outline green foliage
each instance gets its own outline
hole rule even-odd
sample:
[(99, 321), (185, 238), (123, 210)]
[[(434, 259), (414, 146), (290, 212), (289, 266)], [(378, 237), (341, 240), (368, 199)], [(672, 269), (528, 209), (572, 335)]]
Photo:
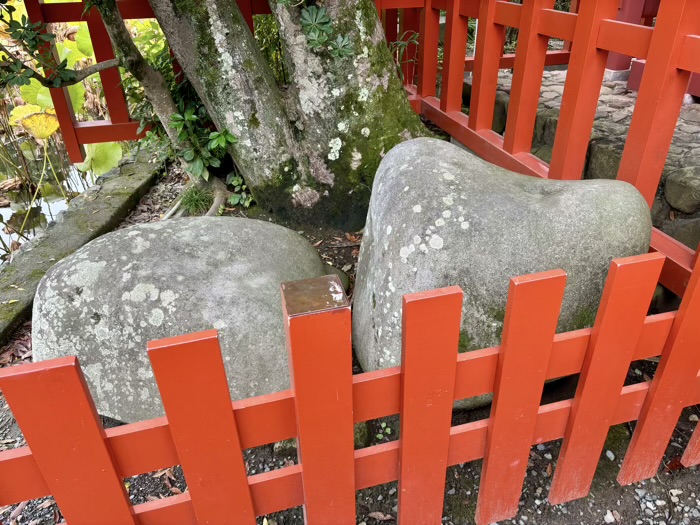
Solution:
[(332, 57), (340, 59), (352, 56), (355, 52), (351, 41), (347, 36), (338, 34), (333, 39), (333, 26), (332, 21), (325, 7), (319, 6), (313, 4), (307, 5), (306, 0), (301, 0), (294, 5), (291, 0), (277, 0), (277, 4), (289, 7), (301, 7), (301, 11), (300, 22), (302, 31), (306, 37), (307, 43), (312, 50), (320, 52), (326, 48)]
[(380, 431), (375, 437), (377, 440), (381, 441), (392, 434), (392, 430), (390, 426), (388, 426), (386, 422), (382, 422), (380, 425), (381, 430)]
[(354, 53), (353, 47), (351, 42), (347, 36), (338, 35), (335, 40), (331, 42), (330, 47), (330, 53), (333, 57), (340, 58), (348, 57), (353, 55)]
[(204, 214), (209, 210), (213, 203), (214, 198), (213, 193), (209, 190), (192, 184), (183, 194), (181, 198), (181, 207), (190, 215), (194, 216)]
[[(42, 110), (54, 107), (53, 101), (51, 97), (49, 88), (45, 87), (37, 80), (32, 78), (29, 83), (20, 87), (20, 93), (23, 100), (29, 104), (34, 104), (40, 106)], [(86, 90), (82, 83), (72, 85), (67, 88), (71, 99), (71, 104), (74, 112), (79, 113), (83, 108), (86, 96)]]
[(237, 138), (225, 129), (221, 132), (215, 131), (207, 132), (207, 128), (201, 125), (201, 120), (207, 117), (204, 107), (197, 108), (189, 106), (183, 114), (176, 114), (172, 116), (171, 124), (177, 130), (179, 139), (183, 142), (187, 142), (192, 146), (178, 153), (186, 162), (188, 171), (194, 176), (209, 179), (209, 168), (217, 168), (221, 166), (221, 160), (226, 154), (228, 146), (237, 142)]
[(21, 12), (20, 7), (15, 0), (0, 0), (0, 31), (10, 39), (18, 43), (19, 49), (11, 51), (3, 46), (0, 52), (0, 87), (11, 86), (24, 86), (29, 84), (32, 77), (44, 75), (47, 81), (54, 87), (59, 87), (64, 82), (75, 80), (75, 71), (69, 69), (69, 61), (66, 53), (57, 60), (52, 53), (52, 46), (56, 37), (46, 31), (46, 24), (40, 22), (31, 23), (25, 13)]
[(239, 205), (245, 208), (250, 207), (254, 200), (252, 195), (245, 184), (242, 178), (234, 172), (233, 172), (227, 177), (226, 184), (233, 187), (233, 195), (228, 200), (228, 204), (232, 206), (237, 206)]
[(84, 163), (75, 165), (79, 170), (84, 172), (91, 171), (97, 176), (103, 175), (117, 167), (123, 155), (122, 148), (120, 144), (112, 142), (112, 143), (87, 144), (86, 149), (86, 158)]

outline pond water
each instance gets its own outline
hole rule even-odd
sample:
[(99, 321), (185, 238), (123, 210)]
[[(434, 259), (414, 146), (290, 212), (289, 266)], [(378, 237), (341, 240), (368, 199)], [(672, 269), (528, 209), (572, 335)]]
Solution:
[[(0, 264), (10, 259), (12, 251), (44, 229), (66, 208), (69, 201), (84, 191), (94, 183), (94, 176), (80, 172), (71, 164), (62, 145), (52, 137), (46, 146), (47, 157), (44, 153), (44, 147), (28, 137), (20, 137), (10, 141), (0, 136)], [(11, 179), (14, 183), (10, 190), (2, 191), (3, 183), (7, 184)]]

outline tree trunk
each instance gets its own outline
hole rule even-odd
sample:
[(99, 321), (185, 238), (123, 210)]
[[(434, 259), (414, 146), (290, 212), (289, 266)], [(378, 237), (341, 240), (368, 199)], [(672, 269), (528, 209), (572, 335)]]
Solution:
[(327, 0), (324, 4), (332, 21), (333, 39), (340, 35), (347, 36), (352, 46), (352, 56), (333, 57), (327, 45), (319, 50), (312, 50), (302, 30), (300, 6), (285, 6), (273, 0), (270, 4), (279, 25), (291, 85), (280, 88), (234, 0), (151, 0), (151, 4), (177, 59), (207, 108), (218, 129), (226, 128), (239, 138), (231, 153), (258, 202), (272, 211), (285, 214), (298, 221), (317, 220), (350, 228), (362, 226), (364, 221), (374, 175), (383, 155), (401, 141), (429, 133), (411, 109), (395, 69), (374, 4), (371, 0)]

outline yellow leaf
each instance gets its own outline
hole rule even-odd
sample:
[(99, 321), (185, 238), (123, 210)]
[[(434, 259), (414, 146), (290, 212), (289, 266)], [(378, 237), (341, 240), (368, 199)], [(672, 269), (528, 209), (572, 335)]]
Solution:
[(21, 125), (21, 120), (31, 114), (42, 112), (40, 106), (32, 104), (24, 104), (26, 105), (17, 106), (11, 111), (9, 121), (10, 125), (15, 126)]
[(28, 116), (21, 120), (21, 123), (25, 130), (37, 139), (47, 139), (57, 131), (59, 127), (59, 122), (56, 116), (49, 113), (36, 113)]

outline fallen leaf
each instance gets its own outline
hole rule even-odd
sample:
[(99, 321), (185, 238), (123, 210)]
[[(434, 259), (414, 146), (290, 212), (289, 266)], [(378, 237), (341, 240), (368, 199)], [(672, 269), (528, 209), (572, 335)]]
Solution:
[(390, 515), (382, 513), (383, 512), (375, 511), (377, 512), (372, 512), (368, 514), (368, 518), (369, 517), (377, 521), (393, 521), (394, 517)]

